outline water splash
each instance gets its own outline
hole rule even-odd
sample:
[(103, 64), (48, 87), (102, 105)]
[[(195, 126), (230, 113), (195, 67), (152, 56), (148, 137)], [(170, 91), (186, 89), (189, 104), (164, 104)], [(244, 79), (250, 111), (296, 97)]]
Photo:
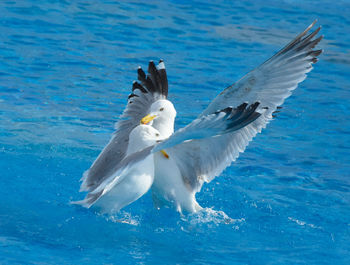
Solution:
[(238, 230), (239, 229), (239, 225), (238, 224), (245, 222), (245, 219), (243, 218), (238, 219), (234, 219), (228, 216), (225, 212), (221, 211), (217, 211), (211, 208), (204, 208), (203, 210), (197, 213), (190, 214), (181, 218), (181, 220), (187, 222), (191, 225), (196, 226), (196, 225), (209, 224), (207, 225), (213, 224), (217, 226), (222, 224), (227, 225), (234, 225), (234, 228)]
[(130, 213), (123, 211), (120, 212), (112, 215), (104, 215), (104, 218), (108, 221), (110, 221), (116, 223), (121, 223), (135, 226), (139, 226), (141, 223), (141, 218), (138, 216), (134, 216)]

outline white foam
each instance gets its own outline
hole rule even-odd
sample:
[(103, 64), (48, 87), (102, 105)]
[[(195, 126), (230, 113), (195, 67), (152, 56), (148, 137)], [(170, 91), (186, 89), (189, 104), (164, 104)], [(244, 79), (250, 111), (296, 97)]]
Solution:
[(211, 208), (204, 208), (204, 209), (196, 213), (194, 213), (182, 218), (184, 221), (188, 221), (191, 225), (203, 224), (207, 224), (212, 223), (217, 225), (222, 224), (235, 225), (233, 228), (237, 230), (239, 229), (238, 223), (242, 223), (246, 220), (243, 218), (238, 219), (234, 219), (228, 216), (225, 212), (221, 211), (216, 211)]
[(109, 221), (116, 223), (122, 223), (131, 225), (135, 226), (139, 226), (140, 224), (140, 218), (137, 216), (132, 216), (130, 213), (122, 211), (114, 215), (110, 215), (106, 216), (106, 220)]
[(301, 226), (308, 226), (308, 227), (320, 229), (322, 227), (315, 226), (315, 225), (310, 223), (310, 224), (305, 222), (292, 217), (288, 217), (289, 220), (296, 223), (297, 224)]

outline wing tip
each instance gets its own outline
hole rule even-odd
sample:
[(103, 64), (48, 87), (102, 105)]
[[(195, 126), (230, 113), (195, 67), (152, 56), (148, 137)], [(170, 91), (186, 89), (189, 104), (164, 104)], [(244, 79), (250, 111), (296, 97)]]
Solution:
[(309, 25), (307, 29), (311, 29), (317, 22), (319, 20), (317, 19), (318, 18), (314, 19), (314, 21)]
[[(165, 68), (164, 60), (160, 59), (158, 64), (156, 65), (153, 60), (150, 60), (148, 65), (147, 76), (141, 66), (138, 66), (137, 72), (138, 76), (138, 80), (142, 83), (138, 87), (143, 87), (142, 92), (145, 93), (151, 92), (152, 94), (156, 93), (163, 97), (167, 98), (168, 94), (168, 83), (167, 76)], [(138, 82), (134, 81), (133, 84), (133, 91)]]
[[(301, 33), (303, 34), (304, 32), (304, 36), (309, 30), (310, 32), (310, 29), (314, 27), (314, 26), (318, 21), (317, 17), (315, 20), (314, 18), (314, 21)], [(322, 26), (317, 27), (320, 29), (321, 27)], [(316, 31), (319, 29), (314, 30)]]
[(156, 66), (157, 68), (157, 70), (165, 70), (165, 66), (164, 61), (163, 59), (160, 59), (158, 65)]
[(163, 59), (160, 59), (158, 65), (155, 65), (154, 61), (152, 59), (149, 63), (149, 67), (148, 70), (149, 76), (152, 82), (156, 92), (163, 96), (163, 97), (167, 98), (168, 94), (168, 83), (166, 70), (165, 66), (164, 61)]
[(315, 25), (317, 21), (317, 19), (315, 19), (309, 26), (296, 37), (293, 41), (294, 42), (296, 40), (300, 39), (307, 34), (310, 30)]
[(298, 35), (290, 42), (283, 48), (281, 50), (268, 60), (268, 61), (274, 58), (291, 50), (298, 50), (300, 51), (304, 49), (308, 49), (312, 50), (323, 38), (323, 34), (315, 39), (313, 39), (319, 32), (322, 28), (322, 26), (320, 26), (306, 37), (304, 37), (310, 30), (315, 24), (318, 20), (316, 18), (307, 28)]

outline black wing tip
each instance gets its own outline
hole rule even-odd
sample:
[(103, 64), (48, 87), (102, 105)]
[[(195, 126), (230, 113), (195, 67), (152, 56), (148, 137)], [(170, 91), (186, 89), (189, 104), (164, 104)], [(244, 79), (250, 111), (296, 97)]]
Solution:
[(142, 68), (143, 67), (138, 66), (140, 67), (137, 69), (138, 76), (138, 80), (142, 82), (144, 82), (145, 78), (146, 80), (146, 75)]
[(242, 110), (246, 109), (247, 105), (248, 107), (248, 102), (246, 102), (242, 103), (242, 104), (235, 108), (233, 109), (236, 110)]
[(317, 21), (316, 19), (310, 26), (305, 29), (302, 33), (298, 35), (295, 39), (296, 41), (298, 38), (299, 42), (315, 43), (314, 44), (313, 48), (315, 46), (322, 40), (323, 36), (324, 35), (319, 36), (318, 38), (314, 39), (313, 38), (318, 35), (318, 34), (322, 28), (321, 24), (320, 26), (319, 26), (313, 31), (306, 36), (305, 36), (311, 29), (315, 24)]
[(139, 82), (135, 81), (134, 81), (132, 86), (132, 90), (133, 92), (137, 89), (138, 89), (143, 93), (148, 93), (147, 91)]
[[(248, 112), (253, 112), (257, 109), (261, 102), (257, 101), (249, 105), (248, 101), (243, 103), (237, 107), (233, 108), (234, 107), (227, 107), (223, 109), (217, 111), (213, 114), (218, 114), (223, 112), (227, 114), (232, 114), (229, 119), (232, 119), (234, 115), (234, 114), (239, 113)], [(268, 109), (267, 107), (263, 107), (263, 109)]]
[(248, 109), (254, 109), (254, 112), (260, 104), (259, 100), (258, 102), (257, 100), (256, 102), (250, 105)]
[(313, 27), (317, 21), (317, 19), (316, 19), (302, 32), (298, 35), (289, 43), (273, 57), (278, 56), (287, 52), (291, 50), (299, 51), (303, 51), (304, 50), (305, 52), (309, 51), (313, 51), (313, 50), (323, 38), (324, 36), (322, 35), (317, 37), (317, 36), (319, 32), (322, 28), (321, 26), (317, 27), (313, 32), (309, 33), (309, 32)]
[[(305, 36), (315, 24), (317, 22), (317, 18), (306, 30), (299, 35), (296, 39), (300, 36), (299, 41), (301, 43), (305, 42), (307, 45), (301, 45), (301, 47), (306, 47), (309, 45), (310, 45), (311, 48), (314, 48), (324, 37), (324, 35), (321, 35), (315, 39), (313, 38), (316, 37), (322, 28), (322, 26), (321, 25), (317, 27), (314, 31), (309, 34), (310, 35)], [(302, 38), (303, 37), (305, 38)]]
[(160, 59), (158, 65), (155, 64), (153, 60), (149, 60), (148, 70), (148, 74), (145, 73), (141, 66), (138, 66), (137, 72), (138, 76), (138, 80), (142, 83), (140, 84), (136, 81), (133, 82), (133, 91), (136, 89), (140, 89), (144, 94), (149, 92), (153, 94), (156, 93), (163, 97), (163, 98), (167, 98), (168, 94), (168, 81), (163, 59)]
[(323, 28), (321, 24), (319, 27), (318, 25), (318, 27), (314, 32), (316, 36), (322, 28)]
[(225, 108), (215, 112), (214, 114), (218, 114), (222, 112), (226, 113), (227, 114), (232, 112), (233, 108), (231, 107), (227, 107)]
[[(236, 108), (232, 108), (231, 113), (231, 114), (227, 119), (228, 123), (226, 129), (226, 131), (232, 132), (240, 129), (248, 125), (253, 122), (257, 119), (263, 114), (257, 111), (256, 111), (259, 106), (261, 103), (257, 101), (249, 105), (247, 102), (243, 103), (237, 107)], [(262, 109), (268, 109), (267, 107), (263, 107)]]
[(166, 98), (167, 98), (168, 94), (168, 85), (167, 74), (165, 69), (164, 60), (160, 58), (158, 65), (155, 65), (154, 61), (152, 59), (149, 63), (149, 66), (148, 71), (151, 82), (152, 81), (154, 88), (154, 92), (155, 92), (161, 95)]
[(318, 21), (317, 17), (316, 19), (314, 19), (312, 23), (305, 29), (303, 33), (307, 33), (311, 28), (313, 28)]
[(128, 96), (128, 100), (134, 97), (139, 97), (139, 96), (133, 93)]
[(150, 60), (149, 63), (148, 70), (149, 68), (148, 72), (150, 72), (150, 68), (153, 67), (151, 68), (156, 68), (155, 64), (153, 60)]

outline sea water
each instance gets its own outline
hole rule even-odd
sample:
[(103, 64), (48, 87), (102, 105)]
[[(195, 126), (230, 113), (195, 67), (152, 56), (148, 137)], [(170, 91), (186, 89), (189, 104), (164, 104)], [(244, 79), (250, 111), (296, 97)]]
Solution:
[[(178, 1), (64, 1), (5, 1), (0, 2), (0, 257), (0, 264), (350, 264), (350, 56), (350, 5), (348, 1)], [(82, 174), (91, 164), (109, 139), (114, 125), (125, 106), (139, 65), (146, 69), (149, 61), (164, 59), (169, 78), (169, 98), (177, 108), (176, 129), (181, 128), (195, 118), (221, 90), (270, 57), (309, 25), (316, 18), (326, 38), (319, 45), (324, 51), (314, 69), (283, 106), (282, 110), (263, 132), (259, 134), (235, 163), (209, 184), (205, 184), (196, 198), (205, 209), (202, 213), (182, 216), (170, 209), (155, 210), (149, 193), (116, 215), (108, 216), (70, 204), (74, 200), (82, 199), (85, 195), (78, 192)]]

